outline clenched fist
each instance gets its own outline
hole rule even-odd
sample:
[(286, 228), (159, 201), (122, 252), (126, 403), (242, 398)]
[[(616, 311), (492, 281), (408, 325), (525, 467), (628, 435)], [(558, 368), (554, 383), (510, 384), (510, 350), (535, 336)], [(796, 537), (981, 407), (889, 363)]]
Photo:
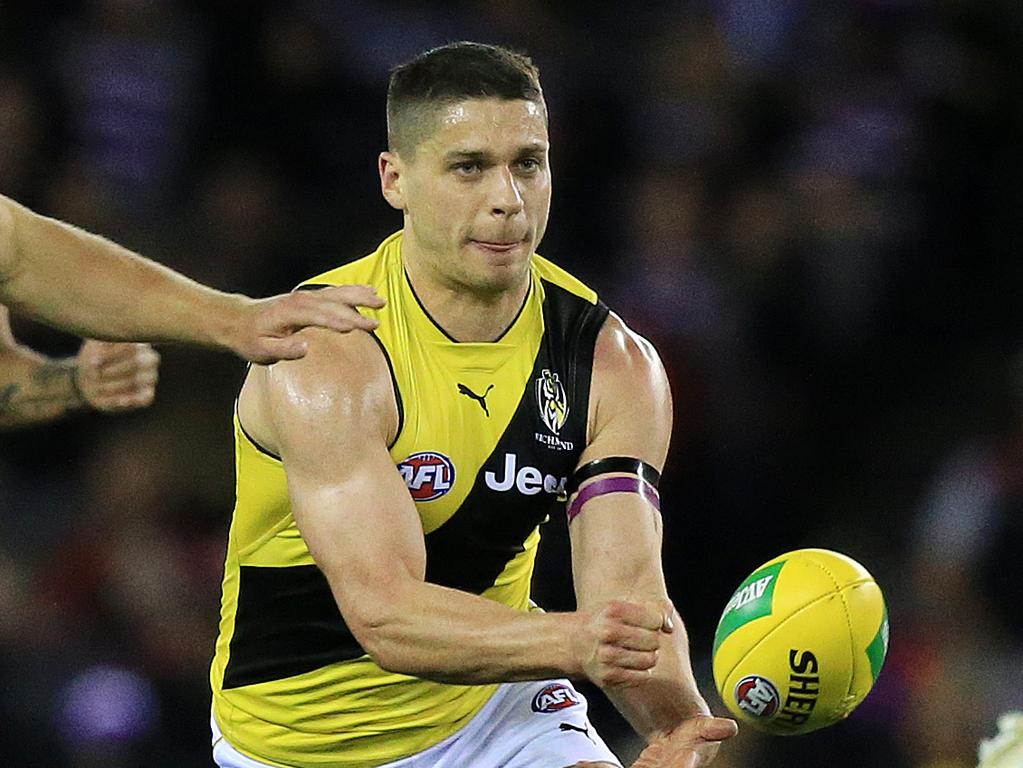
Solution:
[(118, 343), (88, 340), (83, 343), (74, 361), (73, 383), (84, 405), (103, 412), (114, 412), (138, 409), (150, 405), (154, 400), (160, 356), (149, 344), (129, 343)]
[(589, 680), (601, 687), (628, 687), (644, 681), (657, 662), (659, 649), (664, 635), (673, 631), (671, 620), (671, 606), (650, 602), (640, 603), (617, 600), (609, 602), (598, 610), (583, 613), (584, 621), (582, 630), (576, 637), (575, 652), (584, 673)]

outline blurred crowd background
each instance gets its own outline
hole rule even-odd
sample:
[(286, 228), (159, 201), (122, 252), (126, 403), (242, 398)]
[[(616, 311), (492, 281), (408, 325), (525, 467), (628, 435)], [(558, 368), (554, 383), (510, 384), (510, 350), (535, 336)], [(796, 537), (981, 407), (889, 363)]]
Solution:
[[(1013, 0), (720, 0), (560, 3), (525, 0), (283, 0), (271, 3), (234, 0), (0, 0), (0, 191), (40, 211), (96, 231), (220, 288), (265, 296), (369, 251), (401, 221), (379, 196), (374, 158), (385, 142), (384, 97), (389, 68), (434, 45), (464, 38), (506, 44), (528, 52), (540, 66), (551, 115), (556, 194), (543, 253), (586, 279), (629, 323), (655, 341), (673, 380), (677, 428), (663, 484), (666, 566), (672, 594), (688, 622), (697, 670), (715, 709), (722, 710), (709, 676), (709, 648), (719, 613), (738, 582), (759, 563), (791, 548), (819, 545), (852, 554), (873, 570), (891, 602), (892, 649), (876, 690), (848, 722), (807, 738), (767, 739), (747, 732), (721, 752), (720, 767), (966, 768), (1002, 710), (1023, 705), (1023, 300), (1020, 258), (1023, 7)], [(145, 412), (116, 418), (85, 414), (43, 428), (0, 435), (0, 763), (5, 768), (208, 768), (208, 679), (233, 486), (230, 415), (244, 365), (224, 355), (165, 348), (157, 403)], [(570, 606), (563, 518), (550, 521), (535, 595), (550, 608)], [(595, 694), (593, 719), (625, 758), (639, 749), (626, 724)], [(50, 354), (73, 354), (78, 341), (19, 320), (18, 338)]]

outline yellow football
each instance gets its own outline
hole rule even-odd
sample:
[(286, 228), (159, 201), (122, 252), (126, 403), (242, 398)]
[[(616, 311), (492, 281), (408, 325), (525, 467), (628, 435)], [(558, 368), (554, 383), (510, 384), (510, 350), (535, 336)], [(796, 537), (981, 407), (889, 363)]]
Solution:
[(713, 671), (717, 690), (731, 713), (741, 722), (775, 735), (796, 735), (823, 728), (847, 717), (866, 697), (878, 677), (888, 649), (889, 629), (887, 610), (881, 590), (869, 572), (849, 556), (823, 549), (801, 549), (778, 556), (754, 571), (739, 586), (726, 605), (716, 631), (713, 649)]

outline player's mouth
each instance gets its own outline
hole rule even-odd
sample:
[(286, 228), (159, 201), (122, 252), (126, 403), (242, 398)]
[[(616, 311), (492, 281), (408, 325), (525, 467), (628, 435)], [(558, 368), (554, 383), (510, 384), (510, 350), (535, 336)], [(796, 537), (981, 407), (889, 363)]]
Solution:
[(474, 239), (469, 242), (479, 248), (494, 253), (506, 253), (524, 245), (525, 240), (521, 239), (513, 241), (487, 241)]

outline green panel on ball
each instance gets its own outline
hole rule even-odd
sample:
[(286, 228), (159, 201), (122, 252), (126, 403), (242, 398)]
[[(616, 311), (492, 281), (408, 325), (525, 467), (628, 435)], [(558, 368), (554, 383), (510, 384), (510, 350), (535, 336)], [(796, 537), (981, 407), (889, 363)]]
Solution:
[(880, 627), (876, 635), (866, 650), (867, 655), (870, 662), (872, 677), (876, 681), (884, 663), (888, 648), (890, 629), (887, 608), (885, 607)]
[(780, 572), (786, 563), (781, 560), (751, 574), (738, 588), (726, 606), (716, 631), (713, 648), (715, 652), (727, 638), (731, 634), (751, 621), (771, 614), (774, 590)]

